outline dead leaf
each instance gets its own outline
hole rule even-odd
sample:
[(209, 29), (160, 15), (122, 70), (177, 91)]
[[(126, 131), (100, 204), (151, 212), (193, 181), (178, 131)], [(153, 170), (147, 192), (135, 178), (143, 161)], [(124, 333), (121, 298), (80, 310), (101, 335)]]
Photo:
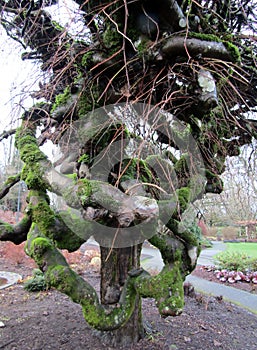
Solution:
[(214, 340), (214, 342), (213, 342), (215, 347), (219, 347), (222, 346), (222, 343), (218, 342), (219, 341)]
[(187, 342), (191, 342), (191, 338), (189, 337), (184, 336), (184, 341)]

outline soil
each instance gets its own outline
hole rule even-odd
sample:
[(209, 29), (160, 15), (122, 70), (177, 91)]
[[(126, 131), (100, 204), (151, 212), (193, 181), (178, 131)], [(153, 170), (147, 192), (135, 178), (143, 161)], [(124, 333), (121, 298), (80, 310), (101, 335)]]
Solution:
[[(42, 292), (27, 292), (23, 286), (23, 281), (8, 288), (0, 290), (0, 349), (9, 350), (68, 350), (72, 349), (79, 350), (102, 350), (104, 346), (106, 350), (114, 349), (110, 344), (104, 344), (98, 337), (96, 332), (89, 328), (82, 315), (81, 307), (73, 302), (66, 296), (54, 290)], [(169, 317), (165, 319), (160, 317), (152, 299), (143, 300), (143, 308), (144, 320), (148, 333), (145, 338), (135, 345), (115, 349), (154, 350), (160, 349), (169, 350), (211, 350), (215, 349), (232, 350), (255, 350), (257, 341), (257, 315), (223, 301), (222, 297), (214, 298), (195, 293), (185, 297), (185, 306), (183, 314), (175, 318)], [(23, 276), (23, 280), (32, 274), (35, 267), (34, 262), (24, 255), (22, 246), (15, 246), (9, 243), (0, 242), (0, 271), (9, 271), (18, 273)], [(98, 290), (100, 279), (97, 252), (90, 248), (85, 252), (78, 252), (71, 254), (64, 252), (72, 267), (76, 270)], [(194, 274), (209, 279), (214, 278), (206, 270), (198, 267)]]

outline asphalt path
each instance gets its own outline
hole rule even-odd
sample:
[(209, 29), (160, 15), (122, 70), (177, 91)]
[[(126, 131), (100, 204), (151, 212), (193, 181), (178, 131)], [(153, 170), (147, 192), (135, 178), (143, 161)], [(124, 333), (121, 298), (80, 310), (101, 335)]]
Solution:
[[(225, 300), (244, 308), (252, 312), (257, 314), (257, 295), (252, 294), (232, 287), (202, 279), (195, 276), (189, 275), (186, 280), (193, 284), (196, 291), (212, 296), (222, 296), (224, 300)], [(161, 255), (158, 249), (148, 244), (144, 244), (143, 246), (141, 258), (141, 266), (146, 270), (150, 272), (157, 272), (161, 271), (164, 265)], [(197, 263), (200, 265), (215, 265), (215, 260), (214, 256), (220, 252), (224, 251), (226, 249), (226, 245), (220, 241), (213, 241), (213, 246), (210, 248), (202, 250)], [(98, 245), (92, 238), (85, 245)]]
[[(186, 277), (186, 281), (190, 282), (194, 287), (196, 291), (209, 295), (214, 296), (222, 296), (224, 300), (225, 300), (244, 308), (249, 311), (257, 314), (257, 295), (228, 286), (206, 280), (195, 276), (190, 275)], [(142, 267), (149, 271), (160, 271), (164, 265), (160, 253), (156, 248), (150, 247), (148, 245), (142, 249), (142, 257), (141, 261)], [(218, 241), (216, 242), (212, 242), (213, 244), (212, 248), (204, 249), (201, 253), (198, 259), (198, 265), (215, 265), (215, 260), (214, 256), (220, 252), (224, 251), (226, 249), (226, 245), (222, 242)]]

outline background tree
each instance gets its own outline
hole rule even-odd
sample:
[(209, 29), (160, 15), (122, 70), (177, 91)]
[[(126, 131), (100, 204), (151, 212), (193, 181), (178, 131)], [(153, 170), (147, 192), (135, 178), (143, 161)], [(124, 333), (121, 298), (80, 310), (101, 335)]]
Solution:
[[(21, 173), (3, 184), (2, 193), (6, 193), (12, 184), (21, 178), (30, 190), (24, 218), (17, 226), (1, 224), (1, 239), (19, 243), (27, 239), (26, 251), (37, 263), (44, 273), (48, 284), (67, 294), (76, 302), (82, 305), (85, 318), (90, 325), (106, 333), (117, 343), (136, 342), (143, 334), (140, 297), (154, 297), (162, 316), (179, 315), (183, 306), (183, 281), (195, 266), (200, 249), (198, 232), (183, 224), (183, 214), (190, 203), (208, 192), (221, 193), (223, 187), (220, 176), (223, 172), (226, 156), (239, 156), (240, 146), (251, 143), (256, 134), (256, 122), (248, 116), (256, 107), (256, 5), (254, 1), (176, 1), (170, 0), (104, 1), (71, 1), (69, 11), (71, 21), (63, 27), (53, 19), (58, 0), (28, 1), (1, 0), (1, 22), (7, 33), (24, 47), (22, 60), (39, 60), (42, 70), (48, 74), (48, 81), (39, 83), (39, 89), (32, 94), (39, 102), (23, 113), (21, 126), (16, 133), (16, 146), (25, 165)], [(92, 287), (71, 269), (57, 248), (65, 248), (71, 251), (77, 250), (93, 233), (101, 248), (101, 287), (100, 300)], [(139, 260), (142, 243), (145, 237), (160, 250), (166, 264), (158, 276), (151, 276), (140, 268)], [(61, 156), (55, 164), (51, 163), (38, 147), (48, 140), (60, 146)], [(57, 214), (50, 206), (49, 191), (64, 197), (68, 210)], [(68, 209), (80, 209), (81, 216)]]
[(240, 221), (252, 221), (256, 220), (257, 209), (256, 206), (256, 182), (255, 178), (256, 160), (256, 146), (254, 141), (251, 147), (242, 147), (240, 156), (228, 158), (226, 161), (226, 171), (221, 175), (224, 182), (224, 191), (218, 196), (214, 194), (207, 194), (199, 203), (199, 207), (204, 213), (204, 217), (208, 224), (216, 225), (218, 224), (233, 225)]

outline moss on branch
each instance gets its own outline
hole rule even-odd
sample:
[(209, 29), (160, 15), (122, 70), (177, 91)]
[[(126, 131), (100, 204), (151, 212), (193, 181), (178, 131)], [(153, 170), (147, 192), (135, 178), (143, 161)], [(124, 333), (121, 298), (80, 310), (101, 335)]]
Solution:
[(125, 324), (129, 319), (134, 309), (137, 294), (133, 285), (134, 278), (129, 278), (124, 286), (118, 306), (112, 309), (105, 309), (100, 303), (96, 292), (92, 286), (70, 268), (62, 254), (56, 249), (51, 240), (45, 237), (34, 224), (29, 234), (26, 248), (28, 253), (36, 262), (44, 272), (45, 278), (48, 286), (54, 287), (63, 293), (67, 294), (74, 302), (79, 303), (82, 307), (84, 316), (87, 322), (93, 327), (100, 330), (110, 331), (118, 328)]
[(184, 302), (184, 293), (183, 288), (184, 276), (182, 275), (181, 260), (178, 253), (177, 258), (173, 263), (171, 267), (165, 266), (161, 272), (156, 276), (150, 277), (149, 275), (143, 274), (138, 277), (135, 283), (136, 291), (143, 297), (149, 297), (155, 299), (160, 313), (163, 317), (172, 316), (176, 316), (182, 313)]
[(238, 61), (240, 57), (239, 51), (234, 44), (230, 43), (226, 45), (215, 37), (215, 41), (212, 40), (213, 36), (209, 37), (210, 40), (204, 40), (201, 38), (187, 38), (180, 36), (178, 36), (168, 39), (166, 43), (162, 49), (163, 54), (168, 58), (170, 58), (178, 55), (185, 56), (189, 53), (190, 55), (195, 56), (201, 54), (203, 57), (216, 58), (227, 61)]

